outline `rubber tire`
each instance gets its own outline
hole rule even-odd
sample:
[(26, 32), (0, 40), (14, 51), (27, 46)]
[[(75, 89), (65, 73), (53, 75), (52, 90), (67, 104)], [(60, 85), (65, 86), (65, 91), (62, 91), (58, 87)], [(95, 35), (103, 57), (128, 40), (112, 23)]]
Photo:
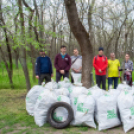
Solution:
[[(47, 115), (47, 120), (52, 127), (60, 129), (64, 128), (68, 126), (69, 126), (70, 122), (74, 119), (74, 114), (73, 110), (69, 104), (64, 102), (57, 102), (53, 104), (49, 109)], [(53, 112), (54, 112), (56, 108), (58, 108), (59, 107), (64, 107), (68, 112), (68, 117), (66, 121), (62, 122), (58, 122), (53, 119)]]

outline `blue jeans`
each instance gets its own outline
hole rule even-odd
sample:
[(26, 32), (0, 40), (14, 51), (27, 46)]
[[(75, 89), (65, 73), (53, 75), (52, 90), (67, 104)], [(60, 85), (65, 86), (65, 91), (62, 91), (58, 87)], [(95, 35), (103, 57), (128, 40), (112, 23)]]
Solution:
[(112, 85), (113, 85), (113, 80), (114, 82), (114, 89), (116, 89), (118, 85), (118, 77), (108, 77), (108, 88), (109, 90), (109, 86)]

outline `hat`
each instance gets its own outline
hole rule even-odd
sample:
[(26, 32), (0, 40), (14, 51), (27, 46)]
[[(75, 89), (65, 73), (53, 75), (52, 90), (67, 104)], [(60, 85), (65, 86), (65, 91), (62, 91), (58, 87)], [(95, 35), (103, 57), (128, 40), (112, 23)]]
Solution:
[(98, 51), (102, 51), (100, 50), (104, 51), (103, 47), (99, 47)]

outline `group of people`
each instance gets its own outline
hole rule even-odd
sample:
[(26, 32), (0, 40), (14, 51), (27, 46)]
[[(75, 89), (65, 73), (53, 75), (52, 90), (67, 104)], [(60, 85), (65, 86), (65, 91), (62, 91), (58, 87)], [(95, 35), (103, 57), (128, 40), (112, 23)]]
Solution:
[[(108, 79), (108, 88), (114, 83), (114, 89), (116, 89), (118, 85), (118, 80), (120, 77), (120, 71), (123, 71), (124, 73), (124, 78), (131, 87), (132, 83), (132, 79), (133, 63), (130, 59), (129, 53), (125, 55), (125, 59), (121, 66), (119, 60), (115, 58), (115, 54), (113, 53), (114, 52), (110, 53), (110, 59), (106, 59), (108, 58), (103, 54), (104, 50), (103, 47), (99, 47), (98, 51), (98, 55), (94, 57), (93, 62), (93, 66), (95, 70), (96, 79), (96, 83), (101, 89), (101, 85), (102, 85), (102, 89), (106, 90), (106, 79)], [(54, 65), (56, 69), (56, 82), (59, 82), (62, 76), (64, 79), (65, 77), (69, 78), (69, 72), (70, 70), (75, 73), (81, 73), (82, 71), (82, 57), (83, 56), (79, 55), (79, 52), (77, 48), (74, 49), (73, 52), (74, 55), (70, 57), (67, 53), (66, 50), (67, 52), (66, 46), (61, 46), (60, 51), (60, 53), (56, 55), (54, 63)], [(36, 77), (38, 80), (38, 84), (41, 85), (44, 80), (44, 78), (46, 83), (51, 81), (51, 77), (53, 77), (53, 72), (52, 63), (49, 57), (45, 55), (45, 51), (41, 50), (40, 51), (40, 56), (37, 58), (36, 63), (35, 69), (36, 73)], [(74, 81), (72, 75), (71, 78), (71, 82), (73, 83)]]

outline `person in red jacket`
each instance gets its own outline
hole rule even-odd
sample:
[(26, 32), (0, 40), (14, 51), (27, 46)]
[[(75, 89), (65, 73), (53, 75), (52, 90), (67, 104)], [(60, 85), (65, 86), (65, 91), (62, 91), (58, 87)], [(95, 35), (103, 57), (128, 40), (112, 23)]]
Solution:
[(106, 56), (103, 55), (103, 49), (104, 51), (103, 47), (100, 47), (98, 51), (98, 55), (94, 57), (93, 61), (93, 65), (95, 69), (96, 79), (96, 84), (100, 87), (102, 83), (102, 89), (106, 90), (106, 70), (108, 65), (108, 61)]
[(61, 53), (57, 54), (57, 57), (56, 55), (54, 65), (56, 69), (56, 82), (59, 82), (62, 76), (63, 76), (64, 79), (65, 77), (69, 78), (69, 72), (71, 65), (71, 60), (70, 56), (66, 53), (66, 46), (61, 46), (61, 50), (60, 48)]

